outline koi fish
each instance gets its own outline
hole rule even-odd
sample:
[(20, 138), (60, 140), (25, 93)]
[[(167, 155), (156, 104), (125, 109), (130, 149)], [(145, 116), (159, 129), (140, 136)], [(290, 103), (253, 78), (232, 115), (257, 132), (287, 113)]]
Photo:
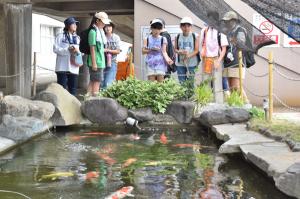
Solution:
[(163, 132), (160, 137), (160, 140), (162, 144), (167, 144), (168, 141), (167, 138)]
[(55, 180), (59, 178), (60, 177), (70, 177), (74, 176), (74, 173), (70, 172), (56, 172), (46, 175), (42, 175), (41, 178), (37, 181), (48, 180)]
[(107, 163), (110, 165), (112, 165), (116, 163), (116, 160), (113, 159), (106, 154), (98, 152), (96, 152), (97, 155)]
[(203, 199), (224, 199), (224, 198), (221, 192), (214, 186), (209, 186), (208, 188), (200, 193), (200, 198)]
[(87, 132), (83, 134), (88, 135), (106, 135), (110, 136), (114, 134), (107, 132)]
[(124, 168), (129, 166), (138, 160), (135, 158), (129, 158), (129, 160), (128, 158), (122, 166)]
[(123, 187), (115, 192), (114, 192), (108, 196), (104, 198), (107, 199), (121, 199), (126, 197), (127, 196), (133, 197), (134, 196), (130, 193), (132, 192), (134, 188), (131, 186), (126, 186), (128, 187)]
[(107, 144), (105, 145), (101, 148), (101, 152), (104, 153), (109, 154), (110, 153), (114, 153), (116, 150), (116, 145), (114, 144)]
[(72, 141), (80, 141), (81, 139), (88, 138), (93, 138), (96, 136), (74, 136), (76, 135), (70, 137), (71, 142)]
[(99, 176), (99, 172), (95, 171), (91, 171), (85, 174), (85, 180), (88, 181), (92, 180), (92, 179), (100, 177)]

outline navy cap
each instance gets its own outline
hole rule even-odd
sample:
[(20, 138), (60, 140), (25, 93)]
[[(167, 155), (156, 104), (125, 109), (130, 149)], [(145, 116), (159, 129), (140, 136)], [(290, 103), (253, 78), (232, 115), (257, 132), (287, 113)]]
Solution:
[(78, 21), (73, 17), (70, 17), (68, 18), (64, 21), (65, 26), (69, 26), (69, 25), (73, 24), (77, 23), (76, 24), (80, 22)]

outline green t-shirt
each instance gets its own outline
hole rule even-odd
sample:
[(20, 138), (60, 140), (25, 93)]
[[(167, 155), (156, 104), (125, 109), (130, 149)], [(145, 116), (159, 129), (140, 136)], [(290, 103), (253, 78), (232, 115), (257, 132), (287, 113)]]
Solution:
[[(96, 62), (98, 68), (105, 68), (105, 61), (104, 48), (104, 44), (99, 42), (100, 41), (96, 41), (96, 30), (92, 29), (89, 32), (88, 36), (88, 40), (89, 46), (95, 46)], [(91, 67), (92, 67), (92, 60), (91, 55), (88, 55), (88, 66)]]

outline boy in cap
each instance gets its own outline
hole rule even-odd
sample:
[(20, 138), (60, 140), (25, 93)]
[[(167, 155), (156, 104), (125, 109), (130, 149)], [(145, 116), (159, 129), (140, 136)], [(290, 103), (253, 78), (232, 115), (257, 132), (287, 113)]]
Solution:
[(199, 52), (199, 36), (195, 33), (192, 32), (192, 28), (193, 22), (191, 18), (189, 17), (183, 17), (180, 23), (180, 27), (182, 31), (182, 33), (178, 34), (175, 41), (175, 51), (177, 54), (177, 58), (175, 63), (177, 67), (178, 78), (180, 83), (182, 83), (187, 80), (187, 74), (189, 74), (192, 76), (188, 78), (190, 78), (194, 79), (195, 69), (199, 63), (200, 60), (198, 59), (197, 55)]

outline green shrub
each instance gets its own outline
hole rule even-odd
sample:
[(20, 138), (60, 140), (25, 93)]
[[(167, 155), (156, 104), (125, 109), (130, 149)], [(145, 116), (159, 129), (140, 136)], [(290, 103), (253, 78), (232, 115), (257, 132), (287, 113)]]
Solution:
[(254, 107), (256, 106), (252, 107), (253, 108), (249, 109), (249, 112), (252, 118), (257, 119), (264, 120), (265, 118), (265, 113), (263, 109), (262, 108)]
[(213, 100), (213, 92), (209, 84), (211, 80), (205, 80), (207, 81), (203, 81), (199, 86), (195, 88), (195, 93), (194, 98), (195, 102), (196, 100), (197, 106), (200, 105), (200, 107), (204, 106)]
[(145, 81), (132, 78), (128, 78), (127, 80), (123, 81), (118, 81), (113, 84), (106, 90), (101, 92), (100, 95), (106, 97), (116, 99), (118, 103), (125, 107), (129, 109), (135, 109), (148, 107), (152, 109), (156, 113), (164, 113), (166, 109), (167, 105), (168, 105), (174, 100), (182, 98), (184, 96), (185, 90), (182, 86), (173, 79), (168, 79), (161, 83), (149, 81)]
[(184, 88), (185, 92), (183, 98), (186, 100), (192, 99), (191, 98), (194, 94), (194, 78), (189, 78), (180, 85)]
[(238, 91), (232, 91), (230, 95), (228, 96), (226, 100), (229, 106), (236, 106), (240, 107), (244, 105), (244, 102)]

